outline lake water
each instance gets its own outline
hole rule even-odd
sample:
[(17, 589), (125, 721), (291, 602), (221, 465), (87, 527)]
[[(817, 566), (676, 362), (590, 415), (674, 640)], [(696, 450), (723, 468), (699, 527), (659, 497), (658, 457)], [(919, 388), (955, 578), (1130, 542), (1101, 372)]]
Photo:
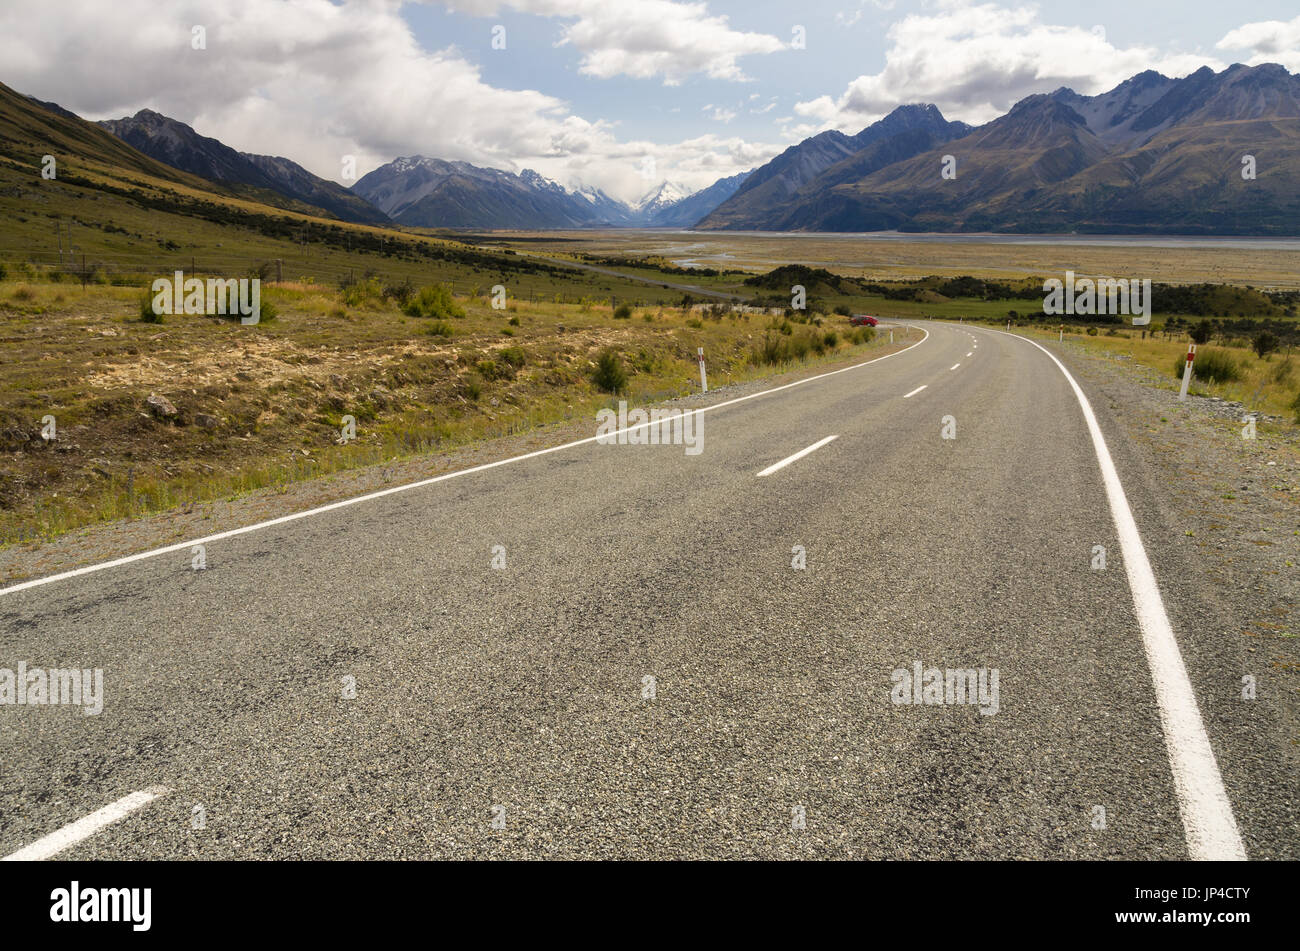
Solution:
[(779, 239), (830, 239), (873, 242), (953, 243), (1019, 245), (1086, 245), (1126, 247), (1191, 248), (1227, 248), (1284, 251), (1300, 251), (1300, 237), (1181, 236), (1175, 235), (1034, 235), (875, 232), (863, 233), (664, 230), (658, 233), (665, 235), (679, 235), (696, 239), (726, 240), (730, 236), (742, 236)]

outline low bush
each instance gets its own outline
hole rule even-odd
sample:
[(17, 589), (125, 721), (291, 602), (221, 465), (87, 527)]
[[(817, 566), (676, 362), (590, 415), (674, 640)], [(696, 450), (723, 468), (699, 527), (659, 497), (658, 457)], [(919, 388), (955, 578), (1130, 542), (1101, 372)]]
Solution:
[[(1231, 354), (1225, 351), (1216, 349), (1207, 349), (1196, 353), (1194, 364), (1194, 375), (1196, 379), (1210, 383), (1222, 383), (1235, 381), (1241, 378), (1241, 368)], [(1185, 365), (1185, 355), (1179, 355), (1174, 362), (1173, 367), (1174, 377), (1181, 379)]]
[(599, 356), (592, 377), (593, 384), (602, 391), (617, 395), (625, 392), (627, 385), (627, 372), (617, 355), (612, 350), (605, 350)]
[(155, 312), (153, 305), (154, 296), (150, 290), (146, 290), (139, 299), (139, 318), (141, 322), (150, 323), (163, 323), (163, 315)]
[(417, 294), (413, 295), (403, 309), (408, 316), (427, 318), (464, 318), (465, 312), (454, 300), (449, 290), (444, 285), (434, 285), (421, 288)]

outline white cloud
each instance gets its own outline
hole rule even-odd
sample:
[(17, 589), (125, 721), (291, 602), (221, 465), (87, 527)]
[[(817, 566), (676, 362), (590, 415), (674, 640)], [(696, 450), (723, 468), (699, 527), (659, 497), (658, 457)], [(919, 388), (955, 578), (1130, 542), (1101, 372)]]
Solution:
[(674, 0), (440, 0), (449, 9), (482, 16), (494, 15), (506, 7), (530, 14), (573, 20), (562, 28), (560, 45), (571, 45), (582, 54), (580, 72), (602, 79), (622, 75), (642, 79), (661, 78), (666, 85), (678, 85), (689, 75), (699, 73), (720, 80), (742, 81), (747, 78), (737, 62), (741, 56), (774, 53), (786, 47), (776, 36), (731, 29), (725, 16), (709, 15), (706, 3)]
[(1231, 50), (1247, 50), (1253, 53), (1244, 63), (1252, 66), (1264, 63), (1279, 63), (1294, 72), (1300, 69), (1300, 15), (1288, 22), (1276, 21), (1261, 21), (1246, 24), (1227, 33), (1215, 46), (1220, 49)]
[(1112, 45), (1102, 31), (1043, 23), (1035, 5), (1010, 6), (961, 0), (940, 0), (933, 13), (910, 14), (890, 26), (884, 68), (878, 73), (858, 76), (839, 97), (823, 96), (796, 104), (795, 112), (806, 121), (783, 131), (796, 138), (829, 127), (856, 132), (902, 103), (934, 102), (947, 118), (978, 124), (1002, 114), (1023, 97), (1068, 86), (1083, 94), (1097, 94), (1148, 68), (1173, 76), (1185, 75), (1206, 64), (1219, 69), (1224, 65), (1200, 56), (1163, 53), (1153, 47)]
[[(645, 191), (638, 170), (641, 157), (652, 153), (662, 174), (697, 188), (751, 166), (777, 152), (780, 147), (704, 137), (670, 145), (618, 140), (612, 123), (574, 115), (566, 102), (536, 90), (500, 90), (484, 81), (478, 68), (453, 50), (431, 51), (421, 48), (400, 14), (400, 0), (351, 0), (341, 5), (325, 0), (180, 0), (161, 8), (154, 0), (63, 0), (61, 4), (0, 5), (0, 56), (7, 84), (92, 118), (118, 117), (147, 107), (181, 120), (239, 150), (287, 156), (325, 178), (339, 180), (343, 155), (356, 155), (359, 175), (399, 155), (422, 154), (518, 171), (528, 167), (567, 183), (580, 179), (626, 199)], [(190, 49), (191, 26), (206, 26), (207, 50)]]
[(711, 120), (728, 123), (737, 117), (737, 112), (720, 106), (716, 107), (710, 106), (705, 106), (702, 111), (706, 113)]

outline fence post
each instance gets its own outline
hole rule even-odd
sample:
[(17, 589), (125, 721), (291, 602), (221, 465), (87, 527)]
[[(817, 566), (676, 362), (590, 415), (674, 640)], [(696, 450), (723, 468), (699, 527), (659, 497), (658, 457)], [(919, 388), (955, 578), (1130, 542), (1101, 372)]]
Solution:
[(1193, 365), (1196, 348), (1196, 344), (1192, 343), (1189, 347), (1179, 395), (1179, 401), (1185, 401), (1187, 396), (1189, 385), (1193, 370)]

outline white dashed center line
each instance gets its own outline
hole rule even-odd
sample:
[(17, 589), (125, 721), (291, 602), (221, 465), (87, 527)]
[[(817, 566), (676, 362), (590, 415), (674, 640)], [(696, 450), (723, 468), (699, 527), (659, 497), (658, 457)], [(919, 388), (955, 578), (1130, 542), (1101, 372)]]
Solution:
[(1, 861), (35, 861), (47, 859), (86, 839), (170, 791), (163, 786), (155, 786), (130, 794), (68, 825), (5, 857)]
[(800, 459), (839, 437), (835, 435), (831, 435), (757, 473), (757, 477), (763, 477), (771, 474)]
[(927, 385), (921, 385), (921, 386), (910, 392), (902, 398), (909, 398), (927, 388)]

